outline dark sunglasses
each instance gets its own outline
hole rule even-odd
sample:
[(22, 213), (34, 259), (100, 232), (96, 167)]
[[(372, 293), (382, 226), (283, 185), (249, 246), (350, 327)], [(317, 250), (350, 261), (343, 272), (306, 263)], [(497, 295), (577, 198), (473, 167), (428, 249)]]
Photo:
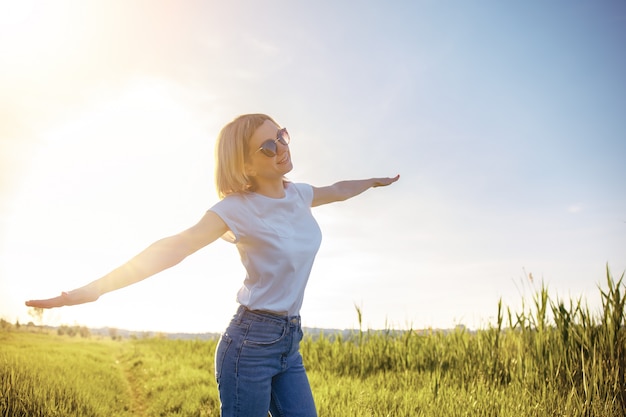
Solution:
[(285, 146), (290, 143), (290, 137), (285, 127), (277, 131), (276, 139), (269, 139), (264, 142), (255, 153), (260, 151), (261, 152), (268, 157), (273, 157), (277, 155), (278, 151), (277, 142), (278, 142)]

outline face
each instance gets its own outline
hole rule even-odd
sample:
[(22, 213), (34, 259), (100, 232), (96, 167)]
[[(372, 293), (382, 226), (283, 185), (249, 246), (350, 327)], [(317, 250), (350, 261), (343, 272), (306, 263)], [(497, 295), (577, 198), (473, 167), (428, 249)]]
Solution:
[[(266, 120), (254, 133), (249, 142), (250, 153), (248, 156), (247, 168), (249, 173), (258, 180), (269, 179), (281, 179), (294, 168), (290, 156), (289, 146), (282, 140), (277, 140), (277, 135), (281, 129), (270, 120)], [(273, 150), (273, 146), (268, 141), (274, 143), (276, 147), (275, 156), (269, 156), (273, 153), (266, 150), (258, 150), (265, 144), (264, 148), (269, 148)], [(280, 132), (284, 140), (289, 138), (284, 136), (284, 132)]]

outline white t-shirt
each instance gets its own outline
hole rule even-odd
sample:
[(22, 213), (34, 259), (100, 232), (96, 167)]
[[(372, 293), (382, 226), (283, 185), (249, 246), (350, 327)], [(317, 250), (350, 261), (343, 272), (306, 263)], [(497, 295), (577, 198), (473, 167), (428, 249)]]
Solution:
[(247, 273), (244, 282), (237, 295), (237, 302), (253, 310), (267, 310), (277, 312), (285, 312), (289, 315), (299, 315), (305, 289), (312, 267), (314, 259), (321, 243), (321, 231), (311, 212), (311, 206), (313, 198), (313, 187), (307, 184), (285, 183), (285, 197), (280, 199), (271, 198), (255, 193), (241, 193), (228, 195), (209, 209), (221, 217), (231, 230), (223, 238), (235, 244)]

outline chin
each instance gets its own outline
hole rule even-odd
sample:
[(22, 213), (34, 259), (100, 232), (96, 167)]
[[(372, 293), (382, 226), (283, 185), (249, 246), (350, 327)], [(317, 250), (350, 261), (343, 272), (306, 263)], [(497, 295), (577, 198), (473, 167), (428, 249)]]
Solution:
[(286, 174), (292, 171), (293, 169), (293, 163), (290, 161), (282, 166), (281, 167), (281, 172), (284, 174)]

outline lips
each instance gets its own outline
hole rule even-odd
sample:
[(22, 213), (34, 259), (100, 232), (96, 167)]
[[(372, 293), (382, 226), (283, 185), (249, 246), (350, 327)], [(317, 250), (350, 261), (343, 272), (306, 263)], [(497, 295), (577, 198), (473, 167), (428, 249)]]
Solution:
[(289, 162), (290, 158), (289, 154), (286, 154), (284, 158), (277, 162), (277, 164), (281, 165)]

